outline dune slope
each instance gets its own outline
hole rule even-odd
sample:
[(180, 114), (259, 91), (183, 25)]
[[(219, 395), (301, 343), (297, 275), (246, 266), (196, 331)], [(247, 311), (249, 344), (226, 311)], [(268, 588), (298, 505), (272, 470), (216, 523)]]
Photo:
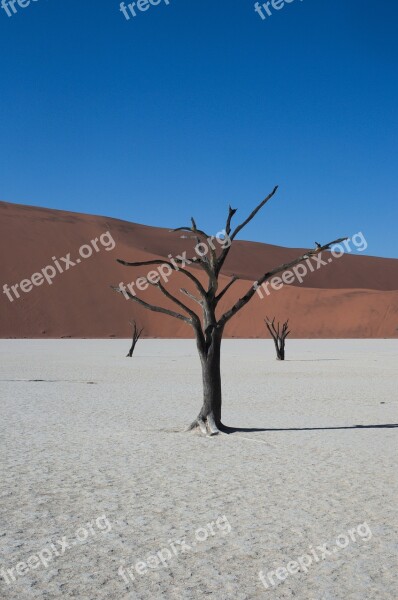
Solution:
[[(170, 317), (150, 312), (111, 290), (110, 285), (127, 284), (147, 275), (151, 267), (128, 268), (116, 263), (116, 257), (134, 261), (173, 257), (187, 250), (187, 256), (193, 256), (192, 242), (180, 233), (171, 233), (166, 229), (144, 226), (115, 219), (0, 202), (1, 288), (0, 337), (93, 337), (129, 337), (129, 319), (135, 318), (143, 325), (147, 337), (179, 338), (192, 337), (191, 330), (186, 324)], [(262, 320), (267, 315), (290, 319), (294, 338), (363, 338), (398, 337), (398, 260), (365, 256), (352, 253), (336, 259), (307, 275), (301, 284), (296, 280), (280, 289), (258, 295), (228, 324), (226, 337), (260, 338), (269, 336)], [(303, 250), (242, 241), (234, 244), (225, 266), (221, 284), (226, 284), (234, 273), (241, 278), (220, 302), (220, 311), (230, 307), (240, 295), (246, 292), (257, 278), (269, 268), (298, 256)], [(150, 287), (147, 291), (137, 292), (145, 301), (172, 307), (156, 288)], [(173, 273), (167, 288), (176, 295), (182, 286), (194, 290), (182, 275)], [(23, 282), (47, 267), (48, 281), (41, 277), (42, 284), (33, 286)], [(8, 285), (8, 293), (4, 293), (4, 285)], [(97, 239), (95, 250), (91, 241)], [(57, 262), (63, 272), (58, 272)]]

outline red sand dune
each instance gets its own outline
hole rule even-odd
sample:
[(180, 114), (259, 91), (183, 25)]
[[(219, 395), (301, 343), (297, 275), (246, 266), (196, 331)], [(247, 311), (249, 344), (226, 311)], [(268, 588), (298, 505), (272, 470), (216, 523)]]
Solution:
[[(48, 265), (54, 265), (52, 256), (65, 266), (61, 258), (70, 253), (74, 262), (79, 255), (79, 248), (109, 231), (117, 246), (108, 252), (98, 241), (99, 251), (54, 277), (50, 286), (46, 281), (26, 292), (19, 290), (19, 299), (11, 291), (12, 303), (5, 293), (1, 293), (0, 338), (78, 337), (130, 337), (129, 319), (135, 318), (144, 328), (147, 337), (181, 338), (193, 336), (189, 326), (171, 317), (149, 312), (110, 289), (111, 284), (128, 283), (146, 275), (152, 267), (130, 268), (117, 264), (115, 258), (121, 258), (132, 261), (162, 258), (189, 250), (188, 256), (194, 256), (191, 241), (165, 229), (144, 226), (115, 219), (0, 202), (1, 286), (19, 284)], [(227, 326), (226, 337), (258, 338), (269, 337), (263, 321), (266, 314), (281, 319), (290, 318), (292, 337), (303, 338), (398, 338), (398, 260), (371, 257), (355, 254), (346, 254), (306, 276), (302, 284), (295, 282), (261, 299), (257, 295)], [(239, 296), (246, 292), (257, 278), (268, 269), (302, 254), (303, 250), (286, 248), (257, 243), (239, 241), (234, 244), (226, 264), (221, 284), (226, 284), (233, 273), (242, 279), (234, 284), (220, 303), (220, 312), (231, 306)], [(174, 272), (167, 287), (170, 291), (190, 303), (178, 290), (182, 287), (195, 291), (183, 275)], [(151, 287), (138, 295), (148, 302), (175, 309), (156, 288)], [(198, 306), (191, 302), (193, 310)]]

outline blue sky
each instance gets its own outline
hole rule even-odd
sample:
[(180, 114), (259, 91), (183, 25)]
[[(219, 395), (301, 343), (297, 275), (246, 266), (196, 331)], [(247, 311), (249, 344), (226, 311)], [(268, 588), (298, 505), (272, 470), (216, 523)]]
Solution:
[(397, 111), (398, 4), (391, 0), (381, 3), (368, 0), (294, 0), (263, 21), (254, 11), (253, 0), (169, 0), (127, 21), (119, 9), (119, 0), (37, 0), (10, 17), (0, 9), (0, 140), (0, 198), (7, 201), (116, 217), (146, 224), (170, 227), (188, 224), (191, 214), (211, 235), (223, 226), (229, 202), (243, 218), (277, 183), (281, 187), (276, 198), (246, 230), (243, 238), (289, 246), (306, 246), (362, 231), (369, 243), (367, 254), (397, 257), (397, 170), (398, 142)]

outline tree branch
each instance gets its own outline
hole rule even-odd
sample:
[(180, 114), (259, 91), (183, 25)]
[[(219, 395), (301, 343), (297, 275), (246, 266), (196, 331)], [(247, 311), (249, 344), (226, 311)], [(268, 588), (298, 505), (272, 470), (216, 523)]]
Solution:
[(274, 339), (277, 339), (277, 334), (274, 323), (275, 319), (275, 316), (272, 321), (267, 317), (266, 316), (265, 323), (269, 332)]
[[(232, 246), (232, 242), (240, 231), (251, 221), (262, 207), (273, 197), (279, 187), (277, 185), (273, 190), (252, 212), (240, 225), (238, 225), (230, 236), (231, 244), (225, 248), (223, 250), (217, 260), (216, 269), (216, 274), (219, 274)], [(226, 231), (229, 235), (232, 216), (235, 214), (236, 210), (229, 207), (229, 213), (226, 226)]]
[[(137, 267), (138, 266), (161, 265), (166, 265), (176, 272), (184, 274), (187, 277), (194, 283), (200, 294), (205, 294), (205, 290), (200, 281), (189, 271), (183, 268), (177, 268), (170, 262), (159, 259), (155, 259), (147, 261), (132, 262), (128, 262), (121, 259), (117, 259), (117, 262), (125, 266)], [(185, 261), (175, 258), (176, 259), (172, 259), (177, 263), (185, 264)], [(190, 262), (197, 263), (196, 259), (193, 261), (191, 258)]]
[(133, 339), (136, 340), (134, 339), (138, 340), (141, 336), (141, 335), (144, 330), (144, 328), (138, 329), (137, 325), (135, 321), (130, 321), (130, 325), (132, 326), (133, 330)]
[(236, 313), (248, 303), (255, 293), (259, 286), (272, 276), (282, 272), (296, 265), (312, 256), (316, 255), (325, 250), (328, 250), (332, 246), (346, 240), (348, 238), (340, 238), (325, 245), (312, 250), (307, 251), (305, 254), (290, 262), (281, 265), (264, 274), (248, 291), (245, 295), (236, 302), (234, 306), (221, 317), (218, 322), (219, 327), (224, 326), (229, 319), (233, 317)]
[(228, 237), (231, 231), (231, 222), (232, 218), (237, 211), (237, 209), (233, 209), (230, 205), (229, 208), (229, 213), (227, 218), (225, 230)]
[(163, 286), (161, 282), (153, 283), (148, 280), (147, 281), (149, 284), (160, 289), (161, 291), (166, 297), (188, 313), (195, 324), (200, 326), (200, 321), (198, 315), (177, 298), (173, 295)]
[(195, 221), (192, 219), (190, 219), (194, 222), (192, 227), (186, 226), (181, 227), (170, 230), (171, 232), (175, 232), (184, 231), (194, 233), (197, 235), (201, 235), (201, 236), (206, 239), (210, 239), (208, 238), (212, 236), (209, 236), (202, 230), (197, 229)]
[(233, 232), (230, 237), (231, 237), (232, 241), (240, 231), (250, 222), (264, 205), (273, 197), (276, 192), (279, 186), (275, 186), (272, 192), (264, 199), (241, 224), (237, 226)]
[(129, 299), (154, 312), (157, 312), (168, 315), (183, 321), (189, 324), (192, 324), (192, 320), (185, 316), (168, 309), (147, 303), (136, 296), (134, 296), (126, 290), (121, 290), (120, 288), (113, 286), (109, 286), (115, 291), (121, 293), (126, 297), (126, 294)]
[(218, 303), (232, 285), (239, 279), (238, 277), (234, 275), (232, 278), (219, 294), (217, 295), (215, 299), (216, 301), (216, 306)]
[(180, 291), (186, 295), (188, 297), (200, 305), (203, 306), (203, 301), (192, 294), (187, 290), (185, 288), (181, 288)]

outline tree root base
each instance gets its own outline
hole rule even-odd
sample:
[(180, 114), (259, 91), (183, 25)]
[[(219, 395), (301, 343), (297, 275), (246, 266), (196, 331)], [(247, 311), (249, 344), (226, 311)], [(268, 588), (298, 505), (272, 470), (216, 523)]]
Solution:
[(224, 433), (227, 433), (228, 429), (229, 428), (220, 423), (217, 424), (215, 420), (213, 415), (209, 415), (206, 417), (202, 417), (200, 416), (192, 422), (190, 426), (185, 431), (190, 431), (199, 430), (204, 436), (209, 437)]

